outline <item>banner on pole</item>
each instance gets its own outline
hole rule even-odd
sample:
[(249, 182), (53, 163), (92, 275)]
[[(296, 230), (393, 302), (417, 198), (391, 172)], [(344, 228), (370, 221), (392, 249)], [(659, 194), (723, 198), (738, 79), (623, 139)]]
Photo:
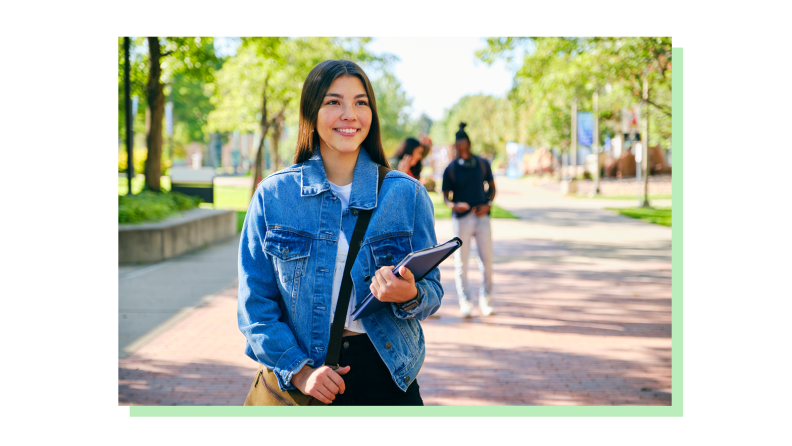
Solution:
[(577, 131), (578, 145), (589, 147), (593, 144), (593, 136), (594, 124), (593, 113), (589, 112), (577, 112)]
[(507, 142), (506, 146), (507, 158), (508, 161), (506, 174), (508, 178), (520, 178), (523, 173), (523, 146), (514, 142)]

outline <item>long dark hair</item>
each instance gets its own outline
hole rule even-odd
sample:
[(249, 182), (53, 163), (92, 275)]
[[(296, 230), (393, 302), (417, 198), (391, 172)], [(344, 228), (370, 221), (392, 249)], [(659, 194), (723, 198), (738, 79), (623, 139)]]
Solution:
[[(408, 137), (401, 143), (394, 154), (394, 158), (400, 161), (405, 155), (411, 155), (416, 148), (421, 146), (420, 142), (416, 138)], [(420, 160), (412, 167), (410, 169), (413, 175), (417, 178), (419, 178), (422, 167), (422, 160)], [(424, 155), (428, 152), (428, 148), (424, 148)]]
[(366, 91), (372, 114), (372, 119), (369, 132), (361, 146), (367, 151), (372, 161), (383, 166), (390, 167), (382, 147), (379, 122), (374, 91), (368, 78), (362, 69), (355, 63), (345, 60), (328, 60), (318, 64), (310, 71), (303, 85), (300, 102), (298, 136), (294, 159), (295, 164), (305, 162), (313, 156), (313, 149), (318, 145), (319, 137), (316, 127), (318, 118), (318, 113), (328, 89), (334, 80), (342, 76), (354, 76), (360, 79)]

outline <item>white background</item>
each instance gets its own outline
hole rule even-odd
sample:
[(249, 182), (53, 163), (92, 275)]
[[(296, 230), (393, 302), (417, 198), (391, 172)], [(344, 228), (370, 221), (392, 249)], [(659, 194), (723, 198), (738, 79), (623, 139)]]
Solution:
[[(412, 1), (390, 2), (230, 2), (94, 1), (15, 3), (3, 5), (2, 120), (2, 295), (4, 436), (14, 444), (263, 444), (470, 444), (778, 444), (790, 439), (785, 425), (789, 399), (788, 332), (782, 329), (790, 315), (788, 192), (788, 149), (790, 89), (786, 21), (779, 2), (679, 2), (527, 2), (523, 1), (451, 2)], [(117, 146), (117, 36), (160, 35), (347, 35), (351, 36), (624, 35), (672, 35), (675, 47), (684, 47), (684, 416), (680, 418), (493, 418), (363, 419), (306, 418), (274, 419), (129, 419), (129, 408), (117, 407), (117, 309), (116, 154), (106, 146)]]

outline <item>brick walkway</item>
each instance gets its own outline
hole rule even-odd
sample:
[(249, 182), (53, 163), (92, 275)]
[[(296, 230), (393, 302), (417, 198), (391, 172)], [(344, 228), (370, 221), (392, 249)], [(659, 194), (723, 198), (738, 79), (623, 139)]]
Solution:
[[(427, 341), (427, 358), (418, 378), (426, 405), (669, 405), (671, 401), (671, 260), (664, 255), (642, 257), (616, 255), (617, 249), (592, 256), (579, 249), (580, 243), (567, 245), (540, 234), (531, 220), (494, 220), (495, 248), (495, 315), (482, 319), (475, 309), (472, 320), (459, 318), (451, 259), (441, 266), (442, 282), (446, 294), (439, 315), (422, 323)], [(124, 359), (119, 360), (119, 405), (241, 405), (258, 366), (243, 354), (244, 339), (236, 324), (236, 286), (232, 286)], [(437, 221), (438, 241), (451, 238), (450, 221)], [(614, 217), (613, 225), (624, 224), (639, 232), (645, 223)], [(475, 288), (480, 280), (475, 261), (471, 257), (470, 284)], [(584, 223), (564, 230), (585, 230)]]

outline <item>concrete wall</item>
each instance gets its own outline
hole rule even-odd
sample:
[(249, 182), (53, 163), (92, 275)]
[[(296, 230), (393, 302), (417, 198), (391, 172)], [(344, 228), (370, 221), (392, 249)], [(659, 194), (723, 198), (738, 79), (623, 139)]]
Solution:
[(119, 263), (158, 262), (236, 235), (237, 219), (236, 212), (232, 210), (194, 209), (179, 216), (155, 223), (131, 224), (119, 224)]

